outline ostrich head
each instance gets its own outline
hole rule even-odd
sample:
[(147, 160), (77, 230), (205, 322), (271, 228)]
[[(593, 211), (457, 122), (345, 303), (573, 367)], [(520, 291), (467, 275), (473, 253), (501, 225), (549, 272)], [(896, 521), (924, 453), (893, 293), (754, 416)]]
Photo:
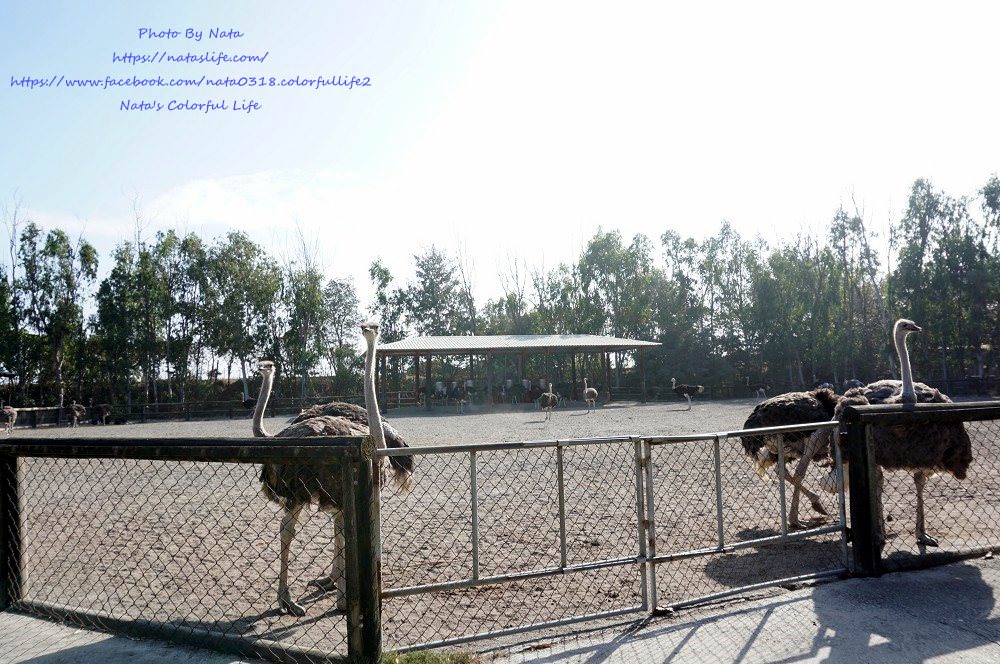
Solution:
[(267, 360), (260, 360), (258, 364), (258, 369), (261, 374), (265, 376), (273, 375), (275, 368), (274, 362)]
[(369, 346), (369, 348), (372, 347), (378, 336), (379, 325), (377, 323), (369, 321), (361, 324), (361, 330), (362, 334)]
[(676, 378), (672, 376), (671, 381), (672, 385), (672, 389), (676, 387)]
[(920, 333), (924, 330), (911, 320), (905, 319), (900, 319), (895, 323), (894, 330), (894, 335), (902, 334), (906, 335), (912, 332)]

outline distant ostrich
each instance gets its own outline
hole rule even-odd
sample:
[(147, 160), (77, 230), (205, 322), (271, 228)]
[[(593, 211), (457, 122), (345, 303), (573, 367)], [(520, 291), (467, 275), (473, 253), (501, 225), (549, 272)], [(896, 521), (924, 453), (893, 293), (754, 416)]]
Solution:
[[(308, 582), (323, 591), (336, 590), (337, 609), (346, 609), (346, 590), (342, 584), (345, 570), (342, 555), (345, 545), (340, 474), (336, 466), (306, 464), (302, 462), (264, 463), (261, 472), (262, 491), (268, 499), (279, 504), (284, 510), (280, 530), (280, 568), (277, 593), (279, 610), (298, 616), (305, 615), (305, 608), (292, 600), (288, 585), (288, 566), (290, 549), (303, 508), (310, 504), (316, 504), (320, 510), (333, 512), (336, 534), (334, 539), (335, 551), (330, 575)], [(385, 449), (387, 441), (394, 447), (407, 447), (400, 437), (387, 438), (382, 427), (371, 428), (346, 416), (319, 415), (302, 419), (284, 429), (276, 435), (284, 438), (347, 435), (370, 435), (379, 449)], [(367, 407), (366, 420), (381, 421), (375, 393), (375, 358), (378, 327), (375, 323), (365, 323), (360, 327), (368, 347), (365, 364), (364, 392)], [(258, 365), (262, 376), (261, 392), (254, 411), (253, 432), (256, 437), (270, 437), (261, 422), (273, 385), (274, 363), (262, 360)], [(413, 456), (390, 457), (397, 486), (403, 490), (407, 490), (412, 480)], [(325, 404), (330, 409), (340, 404)]]
[(111, 405), (106, 403), (94, 405), (92, 398), (90, 404), (91, 414), (92, 420), (95, 424), (99, 422), (103, 425), (106, 425), (108, 419), (112, 413)]
[(77, 427), (80, 419), (84, 418), (86, 414), (86, 408), (82, 405), (76, 403), (74, 399), (68, 408), (69, 427)]
[(3, 405), (0, 408), (0, 423), (5, 424), (5, 429), (7, 434), (11, 434), (17, 418), (18, 411), (9, 405)]
[(692, 408), (691, 395), (704, 392), (704, 387), (700, 385), (696, 385), (678, 384), (675, 378), (672, 378), (672, 391), (680, 397), (687, 398), (688, 410)]
[(759, 399), (767, 399), (767, 395), (766, 391), (769, 389), (769, 385), (762, 383), (756, 383), (748, 386), (755, 390), (755, 397)]
[(242, 405), (245, 409), (250, 410), (254, 409), (257, 403), (257, 399), (253, 397), (249, 397), (241, 401)]
[[(882, 508), (881, 494), (883, 481), (882, 470), (904, 470), (912, 472), (917, 498), (915, 532), (918, 544), (937, 547), (939, 542), (925, 531), (923, 492), (927, 479), (939, 472), (950, 472), (956, 479), (964, 480), (972, 460), (971, 440), (962, 422), (936, 423), (931, 422), (910, 425), (877, 426), (872, 428), (874, 461), (878, 467), (877, 486), (879, 513)], [(909, 333), (919, 333), (923, 330), (911, 320), (901, 319), (895, 323), (893, 334), (894, 343), (900, 362), (902, 381), (884, 380), (849, 390), (836, 411), (838, 419), (846, 405), (885, 404), (946, 403), (952, 402), (948, 396), (922, 383), (914, 383), (906, 341)], [(834, 474), (824, 483), (827, 489), (836, 486)]]
[(844, 380), (843, 387), (845, 393), (850, 390), (856, 388), (864, 387), (864, 383), (856, 378)]
[[(788, 522), (795, 527), (803, 526), (798, 517), (799, 497), (800, 492), (806, 495), (815, 511), (823, 515), (827, 514), (817, 495), (801, 485), (810, 461), (826, 458), (826, 446), (829, 442), (828, 438), (813, 436), (811, 430), (787, 433), (753, 436), (744, 435), (741, 440), (745, 453), (755, 464), (759, 474), (763, 477), (767, 469), (778, 464), (778, 446), (782, 445), (782, 453), (785, 463), (795, 460), (799, 461), (793, 474), (789, 475), (786, 468), (785, 478), (794, 488), (788, 513)], [(833, 416), (839, 399), (830, 389), (820, 389), (807, 392), (791, 392), (775, 396), (758, 404), (742, 426), (747, 429), (829, 421)]]
[(588, 387), (587, 378), (583, 379), (584, 384), (583, 397), (588, 406), (588, 413), (592, 408), (596, 408), (596, 402), (598, 398), (598, 390), (594, 388)]
[(552, 388), (551, 383), (546, 383), (550, 386), (547, 392), (542, 393), (538, 399), (539, 407), (546, 411), (546, 421), (550, 419), (552, 409), (558, 405), (559, 396), (551, 391)]

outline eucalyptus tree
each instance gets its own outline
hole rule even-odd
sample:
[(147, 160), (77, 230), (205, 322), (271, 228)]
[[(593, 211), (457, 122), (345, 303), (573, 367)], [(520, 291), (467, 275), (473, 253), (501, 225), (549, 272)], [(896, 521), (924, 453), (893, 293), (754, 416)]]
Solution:
[[(244, 399), (249, 398), (247, 378), (247, 363), (259, 358), (273, 348), (282, 309), (278, 303), (279, 292), (294, 297), (299, 293), (299, 268), (292, 264), (285, 275), (276, 262), (245, 233), (232, 231), (210, 248), (200, 260), (201, 248), (192, 245), (188, 249), (194, 263), (203, 259), (207, 268), (207, 281), (196, 281), (194, 275), (189, 275), (191, 288), (207, 288), (204, 306), (206, 333), (210, 347), (218, 354), (239, 362)], [(313, 294), (314, 303), (309, 313), (314, 316), (318, 307), (318, 298)], [(294, 310), (302, 302), (291, 302), (288, 310)]]
[(57, 229), (44, 233), (36, 224), (29, 222), (21, 234), (18, 246), (24, 272), (16, 285), (26, 305), (26, 319), (37, 340), (36, 355), (40, 366), (45, 366), (50, 373), (57, 394), (56, 403), (61, 407), (64, 401), (64, 369), (69, 345), (84, 343), (83, 301), (88, 287), (96, 277), (98, 257), (94, 247), (80, 237), (75, 243), (62, 231)]

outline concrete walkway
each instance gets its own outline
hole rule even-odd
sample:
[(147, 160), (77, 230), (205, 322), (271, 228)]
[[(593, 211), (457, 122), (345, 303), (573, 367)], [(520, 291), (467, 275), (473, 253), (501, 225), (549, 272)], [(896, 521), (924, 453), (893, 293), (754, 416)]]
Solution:
[[(841, 581), (779, 594), (768, 599), (732, 604), (727, 607), (631, 623), (618, 629), (582, 633), (563, 639), (548, 638), (546, 643), (512, 648), (503, 653), (484, 653), (484, 659), (505, 663), (536, 662), (595, 664), (662, 662), (789, 662), (896, 663), (931, 662), (1000, 663), (1000, 611), (995, 600), (1000, 583), (1000, 563), (995, 560), (978, 560), (920, 571), (891, 574), (879, 578)], [(86, 662), (145, 664), (188, 663), (226, 664), (243, 660), (218, 653), (181, 648), (154, 641), (138, 640), (88, 631), (21, 615), (0, 613), (0, 663), (63, 664)]]
[(701, 615), (655, 618), (612, 632), (581, 634), (543, 649), (527, 649), (496, 658), (501, 662), (601, 663), (689, 662), (708, 663), (753, 662), (784, 662), (901, 663), (927, 662), (1000, 663), (1000, 611), (995, 600), (1000, 583), (1000, 564), (995, 560), (979, 560), (918, 571), (889, 574), (877, 579), (852, 579), (789, 592), (767, 599), (744, 603)]

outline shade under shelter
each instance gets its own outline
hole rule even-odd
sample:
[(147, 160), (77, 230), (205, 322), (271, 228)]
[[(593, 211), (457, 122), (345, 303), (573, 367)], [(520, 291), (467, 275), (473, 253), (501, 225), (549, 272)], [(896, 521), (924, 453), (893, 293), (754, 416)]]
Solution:
[[(419, 386), (419, 366), (421, 357), (425, 358), (425, 385), (429, 388), (431, 381), (431, 360), (433, 356), (463, 355), (492, 357), (498, 355), (517, 355), (523, 357), (529, 354), (549, 354), (560, 353), (574, 355), (578, 353), (596, 354), (603, 359), (606, 384), (610, 386), (610, 365), (609, 352), (637, 352), (641, 379), (642, 399), (646, 398), (644, 350), (662, 345), (656, 342), (599, 335), (577, 334), (557, 335), (492, 335), (430, 336), (412, 337), (384, 344), (378, 348), (384, 387), (387, 383), (386, 358), (394, 356), (410, 357), (414, 358), (415, 374), (415, 386)], [(492, 392), (492, 376), (487, 374), (487, 392)], [(431, 399), (427, 397), (425, 407), (429, 410), (431, 406)], [(573, 365), (575, 375), (575, 359)]]

